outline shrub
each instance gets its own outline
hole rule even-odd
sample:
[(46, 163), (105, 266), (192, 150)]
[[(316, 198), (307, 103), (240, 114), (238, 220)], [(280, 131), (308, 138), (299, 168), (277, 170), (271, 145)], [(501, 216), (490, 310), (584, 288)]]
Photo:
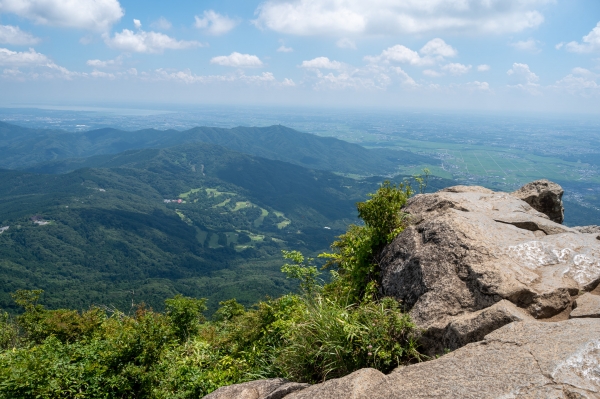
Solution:
[(315, 383), (328, 379), (341, 377), (361, 368), (372, 367), (387, 373), (399, 365), (414, 359), (420, 359), (416, 344), (415, 326), (411, 323), (408, 315), (402, 313), (398, 303), (389, 297), (379, 302), (364, 303), (358, 306), (343, 306), (338, 302), (319, 296), (306, 307), (303, 315), (299, 317), (294, 326), (286, 334), (286, 343), (280, 352), (277, 360), (280, 366), (292, 380)]
[(0, 350), (5, 350), (15, 348), (19, 345), (19, 330), (17, 325), (7, 312), (0, 311)]
[(239, 316), (245, 313), (245, 307), (238, 303), (236, 299), (230, 299), (230, 300), (219, 302), (220, 308), (215, 312), (214, 319), (217, 321), (228, 321), (235, 317)]
[(334, 252), (318, 255), (329, 260), (326, 266), (334, 269), (334, 281), (325, 289), (328, 294), (346, 298), (351, 303), (376, 299), (379, 282), (379, 273), (378, 258), (382, 249), (396, 237), (405, 227), (405, 215), (400, 211), (413, 192), (410, 185), (393, 185), (387, 180), (381, 186), (375, 194), (371, 194), (369, 200), (357, 204), (358, 216), (366, 223), (362, 226), (350, 225), (347, 232), (339, 237), (331, 246)]
[(202, 313), (207, 310), (206, 303), (206, 299), (199, 299), (186, 297), (179, 295), (165, 301), (166, 309), (166, 315), (170, 320), (175, 333), (179, 340), (183, 342), (190, 336), (196, 334), (200, 324), (206, 320)]

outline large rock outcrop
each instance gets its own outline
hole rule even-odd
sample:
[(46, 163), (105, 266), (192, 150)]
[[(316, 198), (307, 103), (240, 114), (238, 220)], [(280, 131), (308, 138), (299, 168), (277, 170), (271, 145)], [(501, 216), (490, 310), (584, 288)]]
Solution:
[[(455, 186), (430, 194), (418, 195), (410, 199), (404, 209), (412, 223), (383, 252), (380, 263), (382, 271), (382, 293), (403, 301), (414, 322), (425, 331), (422, 342), (428, 353), (440, 353), (445, 349), (452, 349), (481, 338), (484, 334), (513, 321), (531, 317), (537, 319), (566, 318), (578, 293), (593, 290), (600, 281), (600, 243), (596, 233), (583, 233), (556, 223), (513, 194), (492, 191), (482, 187)], [(548, 186), (551, 192), (562, 192), (559, 186), (546, 181), (541, 184), (528, 184), (545, 195), (540, 186)], [(502, 312), (490, 307), (504, 300), (515, 306), (510, 311), (505, 304)], [(532, 203), (544, 202), (528, 196)], [(528, 189), (517, 192), (532, 192)]]
[[(486, 336), (483, 341), (470, 344), (438, 359), (399, 368), (386, 376), (374, 369), (363, 369), (342, 378), (329, 381), (302, 389), (282, 397), (286, 399), (422, 399), (430, 398), (459, 399), (499, 399), (503, 398), (520, 399), (595, 399), (600, 398), (600, 319), (573, 319), (567, 321), (543, 323), (534, 321), (515, 322), (501, 328)], [(232, 388), (227, 386), (207, 397), (223, 399), (240, 399), (240, 396), (225, 396), (218, 393)], [(252, 399), (268, 399), (267, 395)]]
[(562, 225), (562, 189), (554, 183), (539, 180), (511, 194), (491, 191), (482, 187), (455, 186), (436, 193), (414, 196), (403, 210), (409, 215), (410, 225), (383, 251), (380, 261), (382, 280), (382, 294), (395, 297), (403, 302), (412, 319), (423, 331), (422, 347), (430, 354), (439, 354), (448, 349), (454, 351), (435, 360), (398, 368), (387, 376), (374, 369), (362, 369), (342, 378), (311, 386), (276, 380), (258, 381), (222, 388), (209, 395), (209, 399), (352, 399), (499, 398), (600, 399), (600, 226), (590, 226), (569, 228)]

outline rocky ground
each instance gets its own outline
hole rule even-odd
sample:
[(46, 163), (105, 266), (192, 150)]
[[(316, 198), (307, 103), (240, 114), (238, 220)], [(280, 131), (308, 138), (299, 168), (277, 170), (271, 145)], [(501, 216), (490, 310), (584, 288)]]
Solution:
[(600, 398), (600, 226), (563, 227), (562, 189), (554, 183), (542, 180), (527, 185), (513, 193), (494, 192), (482, 187), (455, 186), (432, 194), (416, 195), (403, 210), (409, 215), (410, 224), (382, 253), (382, 294), (402, 300), (414, 322), (424, 331), (421, 342), (424, 352), (433, 356), (452, 350), (438, 359), (396, 369), (387, 376), (374, 369), (363, 369), (342, 378), (311, 386), (292, 383), (280, 379), (256, 381), (222, 388), (209, 395), (206, 399), (313, 399), (372, 398), (376, 399), (417, 398)]

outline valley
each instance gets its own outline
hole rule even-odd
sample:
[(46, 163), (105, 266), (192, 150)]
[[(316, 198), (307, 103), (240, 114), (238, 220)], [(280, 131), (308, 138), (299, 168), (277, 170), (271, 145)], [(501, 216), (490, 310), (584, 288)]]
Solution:
[(385, 178), (400, 182), (428, 167), (433, 173), (428, 191), (455, 184), (476, 184), (509, 191), (530, 180), (549, 176), (566, 188), (566, 225), (600, 224), (600, 212), (594, 208), (597, 185), (594, 162), (584, 157), (592, 173), (581, 174), (582, 163), (550, 154), (532, 154), (500, 139), (488, 145), (477, 135), (426, 137), (407, 131), (401, 137), (391, 132), (383, 134), (385, 124), (381, 121), (378, 134), (371, 130), (368, 136), (339, 135), (356, 143), (302, 133), (278, 125), (265, 128), (194, 128), (183, 131), (142, 130), (130, 132), (112, 129), (78, 132), (27, 128), (0, 122), (0, 154), (4, 154), (0, 182), (0, 280), (4, 285), (0, 297), (0, 308), (16, 311), (9, 294), (20, 288), (44, 288), (48, 306), (86, 308), (94, 303), (124, 309), (142, 301), (160, 311), (164, 299), (178, 293), (207, 299), (212, 312), (220, 301), (234, 297), (247, 306), (267, 296), (275, 297), (293, 289), (293, 284), (280, 273), (281, 250), (299, 250), (311, 256), (328, 249), (328, 245), (357, 219), (354, 204), (365, 199)]
[[(213, 312), (220, 301), (233, 298), (247, 305), (269, 296), (275, 297), (293, 289), (294, 285), (281, 274), (281, 250), (298, 250), (314, 255), (327, 249), (336, 236), (344, 232), (348, 224), (357, 221), (355, 205), (376, 189), (383, 177), (351, 178), (323, 170), (309, 169), (286, 162), (239, 153), (217, 145), (196, 142), (160, 149), (136, 149), (114, 154), (97, 155), (87, 158), (55, 160), (32, 166), (25, 163), (26, 170), (0, 170), (0, 226), (8, 227), (0, 236), (0, 308), (16, 311), (9, 294), (19, 289), (45, 289), (45, 302), (50, 308), (71, 307), (84, 309), (93, 304), (123, 309), (142, 302), (158, 310), (162, 309), (164, 299), (179, 293), (190, 296), (209, 298), (208, 306)], [(433, 185), (450, 184), (442, 180), (434, 180)]]

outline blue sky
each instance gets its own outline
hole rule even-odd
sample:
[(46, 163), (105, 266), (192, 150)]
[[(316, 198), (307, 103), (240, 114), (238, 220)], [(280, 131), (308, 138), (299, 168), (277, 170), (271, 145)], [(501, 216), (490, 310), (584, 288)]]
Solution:
[(94, 105), (121, 104), (155, 105), (166, 104), (196, 105), (206, 104), (408, 108), (598, 113), (600, 109), (600, 0), (351, 0), (223, 0), (219, 1), (49, 0), (0, 0), (0, 105), (79, 104)]

